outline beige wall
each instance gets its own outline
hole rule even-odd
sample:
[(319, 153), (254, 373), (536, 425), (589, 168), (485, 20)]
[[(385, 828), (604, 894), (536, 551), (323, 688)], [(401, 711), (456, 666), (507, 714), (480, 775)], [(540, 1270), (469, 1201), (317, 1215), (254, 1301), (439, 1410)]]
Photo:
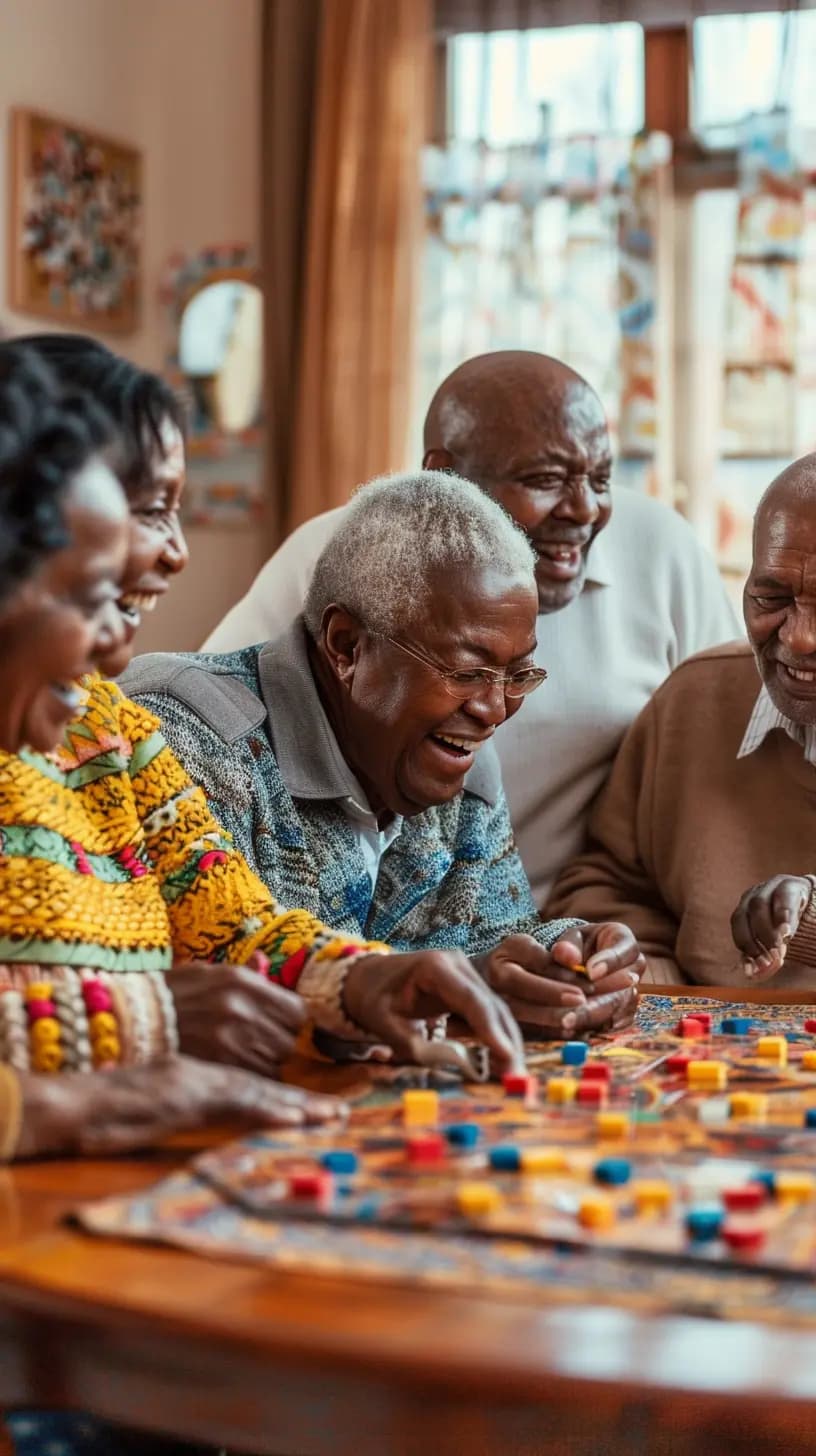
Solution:
[[(192, 252), (212, 243), (235, 241), (257, 246), (259, 209), (259, 0), (0, 0), (0, 117), (5, 132), (12, 105), (36, 107), (101, 130), (142, 148), (145, 154), (144, 316), (139, 331), (125, 338), (109, 337), (108, 342), (141, 364), (160, 368), (167, 348), (166, 322), (157, 299), (158, 282), (167, 256), (177, 250)], [(196, 530), (190, 531), (191, 565), (153, 619), (144, 624), (139, 642), (142, 650), (195, 647), (252, 578), (264, 555), (260, 532)], [(13, 333), (43, 325), (0, 307), (0, 317)], [(0, 147), (0, 200), (6, 209), (8, 145)], [(6, 296), (6, 225), (0, 227), (0, 279)]]

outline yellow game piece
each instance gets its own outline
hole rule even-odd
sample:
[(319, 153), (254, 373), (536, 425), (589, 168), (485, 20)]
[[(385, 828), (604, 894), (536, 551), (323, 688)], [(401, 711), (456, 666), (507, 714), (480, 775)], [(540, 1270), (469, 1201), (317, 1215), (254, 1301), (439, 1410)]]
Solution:
[(490, 1213), (496, 1210), (502, 1203), (502, 1195), (496, 1186), (488, 1182), (469, 1181), (460, 1183), (456, 1191), (457, 1204), (460, 1212), (469, 1217), (476, 1217)]
[(638, 1214), (665, 1213), (670, 1208), (674, 1195), (671, 1185), (667, 1181), (656, 1179), (634, 1181), (632, 1185), (632, 1190)]
[(806, 1050), (803, 1054), (801, 1061), (802, 1070), (812, 1071), (816, 1071), (816, 1050)]
[(728, 1077), (728, 1067), (724, 1062), (711, 1059), (691, 1060), (687, 1067), (687, 1079), (690, 1086), (695, 1088), (709, 1090), (724, 1090), (727, 1085)]
[(405, 1090), (402, 1095), (402, 1102), (403, 1124), (407, 1127), (433, 1126), (438, 1122), (439, 1100), (437, 1091), (422, 1089)]
[(627, 1114), (619, 1111), (601, 1111), (596, 1115), (595, 1128), (598, 1135), (605, 1138), (619, 1138), (627, 1136), (630, 1126), (630, 1120)]
[(615, 1207), (613, 1201), (608, 1197), (597, 1194), (584, 1196), (579, 1206), (578, 1219), (582, 1226), (593, 1229), (606, 1229), (612, 1226), (615, 1220)]
[(760, 1036), (756, 1046), (756, 1052), (758, 1057), (772, 1061), (783, 1068), (787, 1065), (788, 1057), (788, 1043), (785, 1037), (776, 1035)]
[(522, 1172), (534, 1174), (546, 1174), (564, 1172), (568, 1167), (568, 1162), (562, 1150), (555, 1148), (543, 1147), (539, 1148), (526, 1148), (521, 1151), (521, 1168)]
[(813, 1197), (816, 1190), (816, 1179), (810, 1174), (793, 1171), (778, 1171), (774, 1177), (774, 1192), (777, 1198), (792, 1201), (805, 1201)]
[(578, 1085), (576, 1079), (567, 1077), (553, 1077), (548, 1081), (546, 1089), (546, 1097), (548, 1102), (556, 1104), (564, 1104), (574, 1101)]
[(731, 1094), (729, 1101), (729, 1110), (731, 1118), (738, 1118), (761, 1122), (766, 1119), (768, 1107), (768, 1099), (766, 1095), (749, 1091), (738, 1091)]

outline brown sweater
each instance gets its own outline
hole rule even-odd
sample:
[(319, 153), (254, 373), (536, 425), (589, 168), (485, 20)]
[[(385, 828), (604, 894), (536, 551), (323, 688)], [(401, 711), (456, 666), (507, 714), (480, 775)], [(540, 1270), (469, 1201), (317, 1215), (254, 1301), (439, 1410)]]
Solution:
[[(777, 873), (812, 873), (816, 859), (816, 769), (806, 761), (802, 749), (781, 730), (773, 730), (758, 749), (743, 759), (736, 758), (761, 684), (749, 645), (735, 642), (695, 656), (676, 669), (637, 718), (624, 739), (609, 778), (590, 816), (588, 847), (560, 876), (544, 914), (624, 921), (632, 927), (650, 960), (649, 980), (745, 985), (730, 930), (730, 917), (744, 891)], [(793, 987), (816, 985), (816, 909), (813, 899), (773, 985)]]

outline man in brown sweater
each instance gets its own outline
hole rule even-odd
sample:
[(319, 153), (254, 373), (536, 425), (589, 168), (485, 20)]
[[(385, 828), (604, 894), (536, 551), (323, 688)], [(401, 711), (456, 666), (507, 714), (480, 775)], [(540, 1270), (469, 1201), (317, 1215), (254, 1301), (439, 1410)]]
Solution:
[(776, 975), (789, 987), (812, 985), (816, 979), (816, 891), (808, 876), (816, 860), (816, 457), (814, 453), (795, 463), (772, 483), (760, 504), (755, 521), (753, 562), (743, 601), (749, 644), (732, 643), (688, 659), (660, 688), (625, 736), (612, 772), (592, 811), (587, 849), (560, 876), (545, 913), (629, 923), (649, 960), (646, 980), (745, 985), (746, 975)]

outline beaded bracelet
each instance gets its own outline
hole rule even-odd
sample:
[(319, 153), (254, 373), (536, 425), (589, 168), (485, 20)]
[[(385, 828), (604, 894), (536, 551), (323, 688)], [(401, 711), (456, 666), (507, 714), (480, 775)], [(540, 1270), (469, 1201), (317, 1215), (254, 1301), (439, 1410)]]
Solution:
[(42, 980), (30, 982), (23, 993), (27, 1021), (30, 1065), (32, 1070), (44, 1073), (56, 1073), (62, 1068), (65, 1058), (62, 1042), (62, 1032), (57, 1005), (53, 998), (53, 981)]

